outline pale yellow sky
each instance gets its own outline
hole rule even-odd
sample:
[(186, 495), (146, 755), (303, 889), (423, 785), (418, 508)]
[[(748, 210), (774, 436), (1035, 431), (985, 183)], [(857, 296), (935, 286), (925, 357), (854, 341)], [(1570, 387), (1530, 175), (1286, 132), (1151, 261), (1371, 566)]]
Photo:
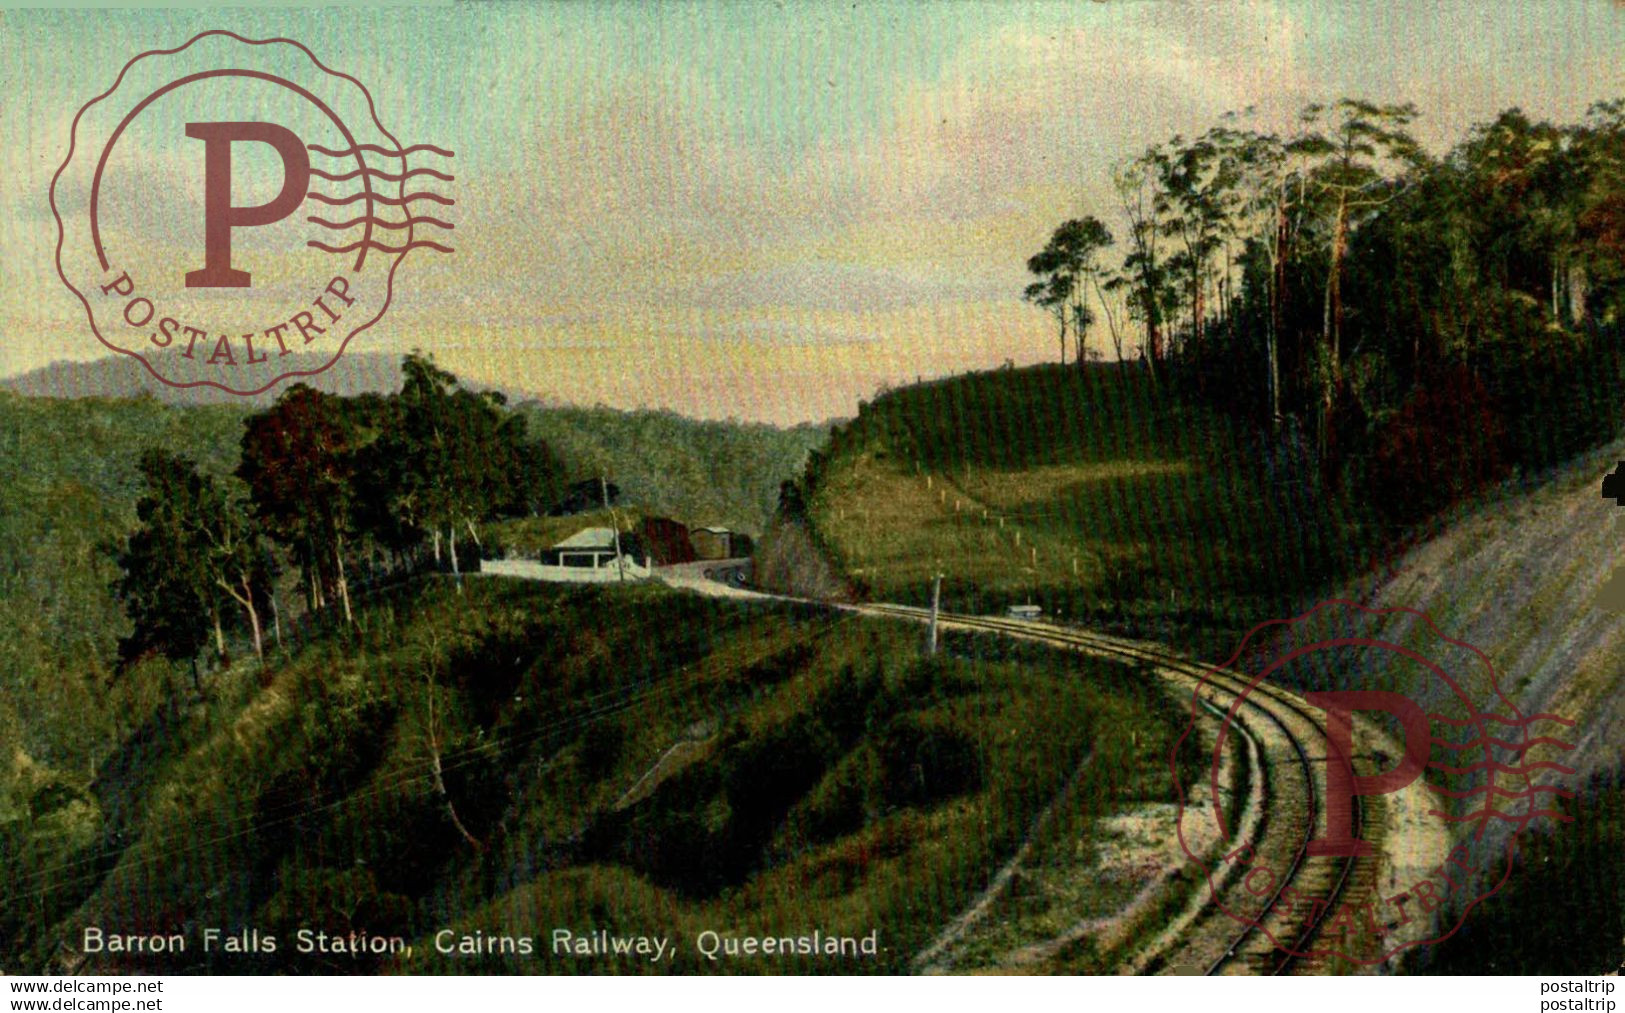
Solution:
[(389, 316), (351, 347), (375, 353), (423, 347), (460, 374), (557, 399), (791, 423), (849, 414), (881, 386), (949, 372), (1055, 358), (1055, 336), (1047, 318), (1019, 301), (1025, 261), (1059, 220), (1087, 212), (1117, 222), (1107, 182), (1110, 164), (1174, 133), (1198, 134), (1228, 110), (1257, 105), (1261, 123), (1281, 122), (1306, 101), (1349, 94), (1421, 106), (1420, 134), (1438, 151), (1507, 105), (1560, 121), (1578, 119), (1592, 100), (1624, 95), (1625, 7), (1607, 0), (1349, 3), (1115, 1), (1089, 4), (796, 5), (513, 5), (406, 11), (0, 12), (0, 63), (10, 98), (0, 106), (0, 212), (0, 376), (104, 354), (52, 264), (56, 233), (45, 198), (74, 114), (133, 53), (216, 27), (302, 39), (327, 63), (364, 79), (379, 98), (381, 118), (402, 137), (431, 138), (457, 148), (456, 254), (408, 257)]

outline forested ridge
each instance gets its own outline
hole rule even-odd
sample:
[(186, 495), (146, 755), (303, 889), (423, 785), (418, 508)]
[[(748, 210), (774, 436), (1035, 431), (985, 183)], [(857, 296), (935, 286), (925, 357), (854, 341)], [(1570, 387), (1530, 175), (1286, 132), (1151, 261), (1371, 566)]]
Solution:
[(1436, 156), (1415, 141), (1416, 107), (1343, 100), (1306, 107), (1288, 134), (1263, 132), (1249, 112), (1228, 116), (1193, 140), (1179, 136), (1122, 159), (1111, 175), (1118, 206), (1089, 208), (1059, 224), (1025, 264), (1032, 280), (1019, 294), (1049, 320), (1044, 339), (1062, 365), (995, 369), (882, 392), (810, 457), (803, 477), (783, 489), (781, 514), (804, 530), (858, 593), (923, 603), (941, 571), (945, 606), (980, 611), (1029, 602), (1103, 628), (1220, 650), (1245, 629), (1363, 574), (1372, 574), (1480, 495), (1535, 486), (1558, 465), (1619, 435), (1625, 293), (1625, 101), (1596, 103), (1579, 124), (1548, 124), (1509, 109)]
[[(1062, 353), (1084, 361), (1087, 336), (1105, 334), (1121, 362), (1139, 345), (1138, 367), (1187, 396), (1250, 421), (1310, 462), (1329, 486), (1352, 485), (1391, 526), (1412, 523), (1516, 469), (1541, 469), (1613, 436), (1619, 424), (1621, 312), (1625, 307), (1625, 100), (1598, 101), (1578, 124), (1553, 124), (1511, 108), (1477, 127), (1442, 156), (1431, 155), (1415, 138), (1416, 106), (1345, 99), (1305, 107), (1291, 132), (1256, 130), (1251, 113), (1232, 114), (1196, 138), (1175, 137), (1120, 162), (1111, 178), (1120, 207), (1093, 209), (1060, 225), (1026, 265), (1035, 278), (1022, 295), (1053, 318)], [(1116, 236), (1104, 219), (1128, 223)]]

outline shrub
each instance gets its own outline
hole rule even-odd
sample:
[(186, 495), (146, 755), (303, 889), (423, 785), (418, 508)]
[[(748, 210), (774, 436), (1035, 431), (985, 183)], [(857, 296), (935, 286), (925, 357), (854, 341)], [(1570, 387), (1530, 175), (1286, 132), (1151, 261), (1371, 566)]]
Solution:
[(581, 737), (578, 761), (583, 776), (594, 782), (611, 772), (623, 757), (626, 734), (626, 730), (618, 721), (600, 720), (590, 725)]
[(884, 680), (883, 667), (877, 658), (869, 671), (860, 677), (851, 663), (846, 664), (821, 691), (809, 710), (843, 747), (849, 746), (863, 737), (869, 727), (871, 707), (882, 691)]
[(978, 743), (962, 731), (924, 723), (912, 715), (903, 715), (892, 721), (876, 745), (882, 768), (881, 783), (885, 801), (896, 806), (931, 804), (980, 788), (983, 778), (982, 756)]
[(724, 780), (735, 832), (755, 847), (765, 843), (775, 824), (820, 780), (839, 750), (833, 736), (819, 721), (803, 711), (784, 723), (763, 731), (729, 752)]
[(1465, 367), (1452, 368), (1418, 389), (1381, 431), (1370, 471), (1371, 497), (1391, 524), (1413, 523), (1444, 508), (1477, 489), (1506, 475), (1507, 469), (1503, 454), (1504, 428), (1488, 391), (1476, 375)]

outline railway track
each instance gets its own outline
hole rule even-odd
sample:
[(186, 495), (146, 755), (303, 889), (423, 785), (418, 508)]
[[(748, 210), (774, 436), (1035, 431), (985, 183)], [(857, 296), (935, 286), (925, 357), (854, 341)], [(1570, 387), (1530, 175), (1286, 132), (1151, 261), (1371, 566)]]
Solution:
[[(1310, 856), (1307, 845), (1317, 834), (1320, 759), (1309, 748), (1325, 743), (1316, 712), (1287, 691), (1264, 684), (1254, 686), (1239, 674), (1214, 670), (1133, 640), (1032, 621), (943, 613), (937, 619), (943, 627), (989, 631), (1145, 665), (1185, 689), (1210, 688), (1200, 699), (1207, 710), (1234, 716), (1232, 727), (1248, 741), (1253, 783), (1265, 786), (1259, 812), (1241, 815), (1238, 837), (1252, 839), (1252, 866), (1215, 872), (1217, 900), (1199, 885), (1190, 905), (1130, 963), (1132, 969), (1146, 973), (1275, 974), (1320, 970), (1325, 961), (1306, 957), (1356, 878), (1357, 859)], [(852, 607), (862, 613), (929, 622), (928, 608), (877, 604)], [(1361, 797), (1354, 798), (1354, 835), (1382, 822), (1368, 820)], [(1291, 888), (1294, 898), (1309, 897), (1325, 903), (1278, 904)], [(1239, 920), (1220, 907), (1248, 913), (1249, 921)], [(1256, 889), (1259, 869), (1268, 872), (1268, 882)]]

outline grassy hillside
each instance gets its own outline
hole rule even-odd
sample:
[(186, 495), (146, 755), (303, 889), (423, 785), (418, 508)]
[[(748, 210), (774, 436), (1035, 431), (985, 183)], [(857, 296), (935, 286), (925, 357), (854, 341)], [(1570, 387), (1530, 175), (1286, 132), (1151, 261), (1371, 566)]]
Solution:
[(839, 432), (811, 472), (807, 507), (819, 537), (852, 578), (876, 598), (925, 601), (933, 572), (945, 573), (944, 603), (980, 612), (1030, 600), (1064, 616), (1177, 638), (1208, 630), (1226, 631), (1277, 608), (1362, 558), (1363, 536), (1287, 457), (1266, 460), (1224, 417), (1165, 395), (1139, 372), (1044, 366), (973, 374), (886, 393)]
[[(1085, 854), (1097, 820), (1132, 802), (1167, 802), (1166, 753), (1180, 726), (1176, 709), (1112, 666), (970, 638), (949, 640), (944, 657), (921, 659), (918, 628), (777, 605), (736, 605), (650, 587), (570, 589), (483, 577), (456, 595), (449, 581), (430, 581), (376, 599), (363, 611), (359, 637), (319, 639), (261, 679), (241, 669), (210, 678), (205, 699), (157, 706), (95, 779), (66, 774), (3, 794), (13, 816), (0, 824), (6, 879), (0, 886), (0, 965), (39, 968), (86, 924), (140, 932), (187, 931), (186, 926), (255, 926), (285, 941), (278, 955), (98, 958), (86, 969), (374, 971), (379, 961), (297, 955), (289, 945), (297, 928), (400, 936), (414, 944), (399, 970), (662, 970), (639, 964), (514, 956), (439, 957), (431, 944), (439, 929), (545, 935), (557, 927), (671, 935), (684, 945), (676, 970), (831, 969), (807, 957), (704, 965), (688, 941), (705, 927), (745, 932), (881, 934), (878, 959), (843, 970), (896, 970), (978, 891), (1085, 754), (1095, 756), (1064, 827), (1070, 854)], [(146, 665), (130, 679), (164, 681), (161, 666)]]

